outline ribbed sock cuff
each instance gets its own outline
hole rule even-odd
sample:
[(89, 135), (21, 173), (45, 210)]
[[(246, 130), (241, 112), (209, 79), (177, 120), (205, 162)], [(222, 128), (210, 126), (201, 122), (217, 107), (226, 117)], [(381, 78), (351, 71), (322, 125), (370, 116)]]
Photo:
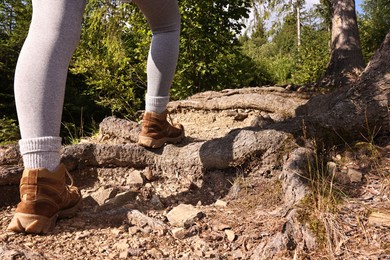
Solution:
[(49, 136), (47, 137), (43, 137), (27, 139), (23, 139), (19, 141), (20, 152), (23, 158), (24, 167), (30, 169), (41, 168), (45, 168), (52, 172), (60, 163), (60, 162), (61, 137), (53, 137)]
[(146, 95), (145, 104), (146, 102), (145, 108), (146, 112), (154, 112), (160, 114), (164, 112), (169, 101), (169, 96), (151, 96), (147, 94)]

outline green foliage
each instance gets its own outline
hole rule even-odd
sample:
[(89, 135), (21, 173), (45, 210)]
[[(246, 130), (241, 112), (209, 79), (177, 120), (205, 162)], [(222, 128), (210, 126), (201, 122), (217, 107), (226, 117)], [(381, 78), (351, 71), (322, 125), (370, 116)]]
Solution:
[(310, 28), (304, 28), (304, 31), (309, 30), (309, 32), (303, 32), (302, 43), (300, 47), (295, 59), (296, 61), (293, 73), (291, 79), (295, 84), (301, 84), (310, 82), (314, 82), (320, 78), (325, 70), (327, 66), (329, 55), (328, 43), (329, 35), (328, 31), (317, 31)]
[(19, 138), (19, 129), (16, 123), (16, 120), (7, 118), (8, 117), (3, 116), (3, 118), (0, 118), (0, 144), (6, 144), (8, 143), (17, 141)]
[(300, 84), (312, 82), (318, 80), (326, 68), (329, 56), (328, 47), (329, 34), (326, 29), (327, 24), (319, 9), (315, 9), (305, 12), (301, 12), (301, 45), (297, 46), (297, 33), (296, 25), (297, 21), (295, 12), (289, 12), (284, 18), (279, 27), (275, 26), (268, 31), (264, 32), (264, 26), (257, 26), (250, 39), (243, 37), (243, 52), (255, 61), (257, 65), (261, 69), (271, 82), (281, 84), (289, 83)]
[[(146, 23), (139, 11), (132, 5), (124, 4), (117, 6), (115, 2), (110, 2), (98, 0), (92, 0), (87, 4), (86, 11), (86, 17), (83, 28), (80, 46), (76, 51), (70, 70), (74, 74), (79, 74), (83, 76), (84, 82), (87, 87), (83, 90), (83, 94), (91, 97), (100, 105), (108, 108), (114, 113), (118, 113), (126, 117), (132, 117), (140, 105), (140, 98), (137, 94), (137, 90), (145, 88), (145, 83), (143, 79), (145, 75), (144, 71), (147, 54), (148, 38), (147, 39), (148, 32)], [(132, 39), (142, 40), (135, 43)]]
[(296, 16), (294, 12), (290, 12), (284, 17), (283, 26), (276, 30), (274, 30), (273, 39), (272, 41), (276, 44), (277, 51), (278, 49), (281, 54), (287, 54), (295, 51), (297, 47), (297, 41), (296, 43), (297, 36), (297, 32), (296, 26), (297, 20)]
[(279, 54), (273, 57), (270, 57), (266, 60), (268, 64), (267, 66), (270, 72), (271, 71), (272, 73), (272, 77), (273, 81), (281, 84), (289, 82), (294, 66), (294, 58), (293, 56), (288, 54), (282, 55), (283, 54)]
[(14, 0), (0, 0), (0, 86), (0, 111), (11, 118), (16, 119), (16, 114), (13, 93), (13, 89), (14, 73), (19, 52), (27, 34), (32, 8), (30, 1)]
[[(85, 87), (82, 93), (97, 100), (98, 104), (124, 116), (131, 117), (140, 106), (146, 89), (146, 63), (151, 34), (145, 20), (140, 12), (134, 5), (109, 3), (102, 4), (100, 0), (92, 0), (87, 6), (87, 12), (83, 28), (81, 45), (76, 52), (70, 71), (74, 74), (82, 76)], [(196, 1), (192, 0), (180, 1), (182, 20), (182, 33), (178, 66), (171, 92), (172, 98), (183, 98), (200, 91), (239, 87), (257, 83), (261, 73), (251, 73), (256, 70), (255, 64), (245, 55), (240, 52), (240, 46), (236, 35), (244, 28), (242, 17), (248, 17), (249, 7), (249, 1), (243, 0)]]
[(365, 0), (363, 3), (362, 8), (364, 12), (361, 16), (359, 20), (360, 35), (363, 54), (366, 61), (368, 61), (379, 47), (383, 41), (390, 28), (390, 2), (387, 0)]
[(62, 118), (61, 136), (64, 137), (65, 144), (70, 144), (84, 137), (93, 135), (97, 130), (98, 127), (97, 122), (101, 122), (105, 116), (110, 115), (111, 112), (109, 108), (105, 108), (97, 104), (91, 96), (84, 94), (84, 91), (87, 87), (83, 81), (83, 77), (79, 75), (68, 74), (68, 77), (64, 103), (64, 108)]
[(318, 17), (320, 17), (322, 21), (322, 25), (326, 28), (330, 30), (332, 25), (332, 16), (333, 10), (332, 5), (330, 0), (320, 0), (320, 4), (315, 5), (314, 12), (317, 13)]
[(243, 23), (242, 18), (248, 17), (250, 1), (246, 0), (224, 0), (208, 1), (184, 0), (179, 2), (182, 16), (182, 28), (181, 37), (180, 54), (177, 72), (172, 90), (173, 97), (182, 98), (201, 91), (210, 90), (216, 90), (224, 88), (232, 88), (248, 84), (250, 79), (246, 80), (248, 72), (250, 71), (251, 65), (244, 62), (249, 59), (240, 53), (239, 43), (236, 36), (243, 28)]
[(83, 120), (83, 113), (82, 113), (80, 118), (80, 122), (76, 122), (74, 123), (70, 121), (63, 121), (62, 126), (62, 134), (64, 137), (64, 142), (62, 142), (66, 145), (70, 145), (79, 143), (82, 138), (84, 138), (94, 136), (99, 132), (99, 126), (97, 122), (92, 119), (92, 121), (88, 123), (87, 127), (85, 127)]
[[(293, 51), (295, 48), (295, 44), (293, 40), (290, 40), (296, 38), (294, 30), (291, 30), (291, 23), (286, 23), (275, 35), (270, 41), (266, 38), (266, 34), (255, 31), (251, 39), (243, 42), (243, 52), (255, 61), (259, 69), (263, 71), (269, 82), (278, 83), (284, 83), (288, 81), (291, 76), (292, 70), (294, 66), (294, 60)], [(261, 26), (259, 30), (263, 30)]]

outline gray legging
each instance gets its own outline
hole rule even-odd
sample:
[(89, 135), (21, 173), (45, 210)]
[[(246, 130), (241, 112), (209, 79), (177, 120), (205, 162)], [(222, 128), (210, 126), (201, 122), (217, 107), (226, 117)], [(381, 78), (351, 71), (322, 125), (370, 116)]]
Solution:
[[(24, 44), (17, 64), (15, 76), (15, 97), (22, 139), (27, 139), (43, 137), (58, 137), (60, 132), (61, 117), (62, 113), (67, 72), (71, 57), (79, 42), (82, 18), (85, 5), (85, 0), (32, 0), (33, 6), (33, 15), (28, 36)], [(167, 97), (175, 71), (179, 50), (180, 17), (177, 0), (134, 0), (135, 4), (139, 7), (146, 17), (153, 34), (148, 60), (147, 70), (148, 80), (148, 95), (155, 97)]]

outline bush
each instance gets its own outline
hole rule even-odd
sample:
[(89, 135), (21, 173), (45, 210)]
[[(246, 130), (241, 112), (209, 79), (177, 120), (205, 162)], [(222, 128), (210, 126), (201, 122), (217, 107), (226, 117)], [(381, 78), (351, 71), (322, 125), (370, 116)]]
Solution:
[(16, 142), (20, 138), (19, 133), (19, 128), (18, 128), (16, 120), (7, 118), (4, 115), (3, 118), (0, 118), (0, 144), (4, 144)]
[(328, 46), (329, 33), (322, 31), (311, 31), (303, 34), (302, 40), (302, 44), (299, 50), (296, 54), (295, 59), (295, 65), (291, 77), (291, 81), (295, 84), (302, 84), (316, 81), (321, 78), (326, 69), (330, 54)]

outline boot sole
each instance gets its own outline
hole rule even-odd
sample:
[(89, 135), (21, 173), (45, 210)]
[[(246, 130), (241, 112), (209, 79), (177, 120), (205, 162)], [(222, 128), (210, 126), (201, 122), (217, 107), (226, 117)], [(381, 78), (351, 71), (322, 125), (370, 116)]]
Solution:
[(168, 138), (155, 139), (148, 137), (143, 136), (139, 136), (138, 144), (145, 147), (152, 148), (159, 148), (165, 144), (166, 143), (177, 143), (183, 140), (185, 136), (184, 133), (184, 129), (183, 132), (179, 137), (171, 138), (166, 137)]
[(58, 215), (54, 215), (53, 217), (49, 218), (42, 216), (33, 214), (19, 213), (15, 213), (15, 214), (8, 227), (7, 230), (19, 233), (45, 234), (53, 230), (57, 219)]
[(81, 206), (82, 200), (81, 198), (78, 203), (74, 207), (64, 210), (60, 211), (52, 217), (50, 218), (43, 216), (34, 214), (20, 213), (15, 213), (15, 214), (8, 227), (7, 226), (7, 231), (11, 231), (19, 233), (44, 234), (51, 232), (54, 229), (57, 218), (69, 218), (74, 216), (77, 212)]

